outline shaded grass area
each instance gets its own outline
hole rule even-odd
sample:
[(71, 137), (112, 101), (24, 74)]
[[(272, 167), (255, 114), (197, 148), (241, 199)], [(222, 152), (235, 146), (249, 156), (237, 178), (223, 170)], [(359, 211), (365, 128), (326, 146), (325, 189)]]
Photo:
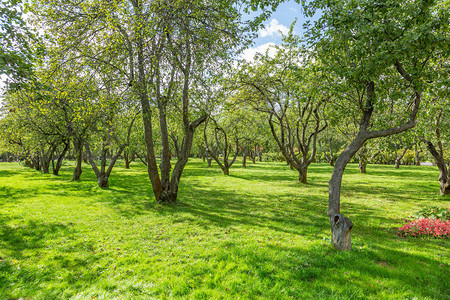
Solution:
[(135, 162), (128, 171), (118, 164), (110, 179), (110, 189), (97, 189), (95, 176), (85, 164), (81, 182), (70, 182), (72, 166), (64, 166), (60, 176), (45, 175), (17, 164), (0, 163), (0, 299), (210, 299), (390, 299), (450, 299), (450, 264), (448, 240), (400, 238), (395, 232), (415, 212), (429, 205), (450, 206), (450, 198), (439, 197), (438, 170), (433, 167), (404, 166), (397, 170), (390, 166), (368, 166), (368, 174), (360, 175), (356, 165), (349, 166), (344, 177), (342, 193), (342, 210), (355, 224), (352, 234), (354, 250), (349, 253), (336, 252), (331, 246), (327, 216), (327, 185), (332, 168), (324, 164), (313, 164), (309, 170), (309, 185), (296, 184), (297, 174), (281, 163), (257, 163), (246, 168), (232, 167), (230, 176), (223, 176), (219, 168), (207, 168), (206, 163), (194, 160), (189, 162), (181, 181), (178, 204), (171, 206), (155, 205), (145, 168)]

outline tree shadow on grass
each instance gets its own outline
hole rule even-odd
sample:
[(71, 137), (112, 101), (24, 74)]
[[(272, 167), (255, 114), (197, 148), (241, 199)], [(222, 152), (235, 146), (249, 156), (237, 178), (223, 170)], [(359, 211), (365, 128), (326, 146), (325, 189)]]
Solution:
[[(94, 242), (85, 239), (83, 235), (78, 232), (76, 224), (72, 223), (43, 222), (38, 220), (28, 220), (18, 225), (9, 225), (19, 223), (18, 220), (0, 213), (0, 285), (6, 288), (0, 288), (0, 298), (7, 299), (26, 298), (27, 295), (36, 295), (36, 291), (40, 292), (40, 298), (49, 299), (61, 299), (61, 292), (57, 286), (42, 291), (42, 286), (57, 280), (74, 285), (77, 283), (77, 274), (89, 274), (93, 281), (99, 275), (93, 267), (105, 254), (94, 254)], [(53, 295), (54, 291), (58, 295)]]
[[(262, 277), (267, 276), (258, 266), (272, 265), (274, 269), (278, 270), (277, 274), (290, 274), (284, 277), (268, 278), (276, 281), (283, 286), (292, 286), (292, 282), (299, 282), (308, 281), (313, 285), (314, 289), (326, 293), (325, 297), (340, 298), (351, 297), (354, 293), (359, 294), (363, 297), (375, 297), (385, 291), (396, 297), (404, 297), (405, 290), (412, 297), (442, 299), (448, 296), (449, 284), (447, 280), (443, 279), (448, 273), (448, 267), (443, 267), (437, 262), (423, 256), (403, 252), (392, 247), (386, 247), (372, 244), (371, 249), (360, 250), (356, 249), (350, 252), (339, 252), (326, 245), (323, 247), (317, 246), (311, 250), (299, 247), (286, 247), (271, 244), (266, 247), (276, 253), (285, 252), (291, 254), (281, 259), (271, 260), (272, 255), (259, 256), (251, 253), (241, 256), (247, 264), (255, 267), (255, 272)], [(301, 290), (291, 289), (292, 297), (301, 297)], [(396, 282), (396, 286), (383, 286), (383, 280), (388, 280), (391, 284)], [(434, 284), (438, 281), (438, 285), (426, 286), (431, 280)], [(412, 272), (407, 269), (413, 265), (416, 271)], [(393, 289), (400, 293), (395, 296)]]

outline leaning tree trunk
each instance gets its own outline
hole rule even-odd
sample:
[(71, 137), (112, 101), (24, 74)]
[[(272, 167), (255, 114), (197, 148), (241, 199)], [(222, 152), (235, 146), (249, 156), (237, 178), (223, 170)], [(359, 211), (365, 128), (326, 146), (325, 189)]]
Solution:
[(346, 149), (341, 153), (336, 161), (331, 178), (329, 182), (329, 202), (328, 215), (332, 232), (332, 243), (337, 250), (351, 250), (351, 230), (353, 226), (352, 222), (342, 214), (340, 212), (340, 193), (343, 174), (346, 166), (351, 159), (362, 146), (363, 146), (366, 139), (360, 132), (358, 135)]
[[(359, 131), (356, 137), (350, 144), (339, 156), (335, 164), (329, 184), (329, 197), (328, 216), (332, 233), (332, 242), (335, 248), (339, 250), (351, 250), (351, 230), (353, 226), (352, 222), (340, 212), (340, 199), (342, 180), (343, 175), (346, 165), (367, 140), (382, 137), (388, 136), (402, 132), (414, 127), (416, 122), (415, 122), (421, 99), (421, 94), (415, 90), (414, 93), (414, 100), (412, 108), (410, 112), (408, 121), (398, 126), (382, 130), (374, 131), (368, 131), (371, 121), (371, 117), (374, 109), (375, 97), (375, 89), (374, 82), (368, 82), (366, 87), (367, 93), (367, 100), (362, 112)], [(396, 63), (395, 65), (400, 74), (409, 82), (414, 82), (409, 74), (407, 74), (400, 63)]]
[(447, 167), (446, 163), (443, 156), (443, 152), (440, 151), (438, 152), (435, 147), (430, 141), (426, 141), (427, 147), (427, 148), (435, 160), (436, 164), (438, 167), (440, 174), (439, 173), (440, 190), (440, 194), (443, 195), (450, 195), (450, 166)]

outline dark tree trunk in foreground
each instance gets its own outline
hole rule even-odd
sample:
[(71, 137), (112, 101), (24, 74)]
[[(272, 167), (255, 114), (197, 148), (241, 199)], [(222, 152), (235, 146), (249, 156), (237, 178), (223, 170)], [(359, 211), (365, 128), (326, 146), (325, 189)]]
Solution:
[[(206, 120), (206, 116), (202, 116), (191, 122), (189, 121), (190, 111), (190, 93), (191, 73), (194, 67), (194, 57), (196, 53), (191, 47), (193, 42), (191, 36), (185, 33), (192, 30), (191, 25), (185, 18), (179, 25), (178, 31), (173, 33), (162, 28), (161, 35), (155, 34), (155, 41), (148, 45), (145, 43), (142, 28), (136, 25), (131, 37), (123, 31), (128, 48), (135, 49), (136, 55), (129, 49), (132, 77), (134, 79), (134, 63), (136, 63), (137, 74), (137, 80), (132, 82), (140, 102), (144, 127), (144, 135), (147, 153), (147, 167), (148, 175), (152, 185), (156, 202), (167, 204), (176, 202), (181, 175), (189, 158), (192, 147), (194, 133), (197, 127)], [(180, 83), (180, 92), (176, 97), (180, 97), (181, 104), (178, 108), (182, 115), (183, 129), (184, 136), (179, 151), (176, 163), (171, 174), (171, 169), (167, 115), (167, 108), (171, 99), (174, 99), (176, 80)], [(161, 162), (158, 168), (156, 159), (152, 120), (153, 111), (150, 105), (149, 90), (149, 82), (154, 92), (152, 96), (158, 105), (159, 115), (159, 125), (162, 149)], [(139, 1), (132, 1), (133, 8), (137, 20), (143, 23), (146, 17), (143, 12), (145, 6)], [(170, 72), (166, 67), (167, 63), (162, 55), (172, 55), (173, 61)], [(149, 68), (149, 58), (146, 54), (146, 47), (152, 47), (151, 68)], [(172, 41), (172, 34), (183, 35), (179, 40)], [(177, 16), (184, 17), (188, 14), (177, 13)], [(160, 13), (166, 13), (162, 4)], [(162, 69), (167, 75), (167, 79), (161, 73)]]
[(82, 154), (83, 146), (82, 141), (78, 139), (78, 140), (73, 141), (74, 149), (75, 152), (76, 166), (74, 170), (73, 175), (72, 181), (79, 181), (82, 173)]
[[(374, 109), (375, 97), (375, 89), (374, 82), (368, 82), (366, 88), (366, 96), (367, 100), (362, 111), (362, 118), (360, 122), (359, 132), (355, 138), (350, 144), (339, 156), (335, 164), (329, 184), (329, 198), (328, 215), (332, 233), (332, 242), (335, 248), (339, 250), (351, 250), (351, 230), (353, 226), (352, 222), (340, 212), (340, 200), (342, 180), (343, 175), (346, 165), (364, 144), (367, 140), (375, 138), (383, 137), (399, 133), (409, 129), (415, 126), (415, 121), (421, 98), (419, 92), (415, 91), (413, 105), (410, 113), (408, 122), (392, 128), (376, 131), (368, 131), (371, 121), (372, 114)], [(396, 65), (397, 69), (404, 78), (411, 82), (412, 78), (406, 72), (398, 62)]]

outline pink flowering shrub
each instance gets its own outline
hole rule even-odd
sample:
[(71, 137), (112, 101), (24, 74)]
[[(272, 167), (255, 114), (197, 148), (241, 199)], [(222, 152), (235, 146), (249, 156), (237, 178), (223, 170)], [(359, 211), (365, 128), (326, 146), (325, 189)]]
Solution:
[(450, 236), (450, 220), (431, 219), (427, 218), (415, 220), (408, 223), (399, 229), (398, 233), (402, 236), (430, 236), (446, 238)]

